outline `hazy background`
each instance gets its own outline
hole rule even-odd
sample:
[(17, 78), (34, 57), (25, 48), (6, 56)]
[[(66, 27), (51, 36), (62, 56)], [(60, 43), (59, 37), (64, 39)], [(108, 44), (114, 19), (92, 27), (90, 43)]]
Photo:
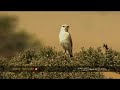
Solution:
[(113, 49), (118, 50), (120, 51), (120, 39), (119, 41), (120, 33), (120, 12), (105, 12), (107, 11), (101, 12), (96, 12), (88, 11), (90, 12), (84, 11), (77, 11), (79, 12), (74, 11), (74, 12), (57, 11), (51, 12), (53, 11), (36, 11), (30, 12), (24, 11), (16, 12), (8, 11), (10, 12), (4, 11), (6, 12), (1, 11), (0, 14), (1, 15), (7, 14), (10, 15), (14, 15), (18, 16), (19, 22), (19, 27), (20, 29), (24, 29), (36, 36), (46, 45), (55, 47), (58, 50), (62, 50), (62, 48), (59, 43), (59, 39), (58, 37), (61, 25), (63, 24), (67, 24), (71, 27), (70, 28), (69, 32), (71, 33), (73, 40), (73, 46), (74, 52), (79, 51), (81, 47), (90, 47), (88, 46), (96, 47), (100, 46), (104, 43), (108, 43)]

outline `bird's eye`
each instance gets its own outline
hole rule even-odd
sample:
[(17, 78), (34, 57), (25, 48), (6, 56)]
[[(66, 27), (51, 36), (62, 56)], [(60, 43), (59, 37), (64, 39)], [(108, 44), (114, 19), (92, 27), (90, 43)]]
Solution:
[(64, 25), (63, 27), (65, 27)]

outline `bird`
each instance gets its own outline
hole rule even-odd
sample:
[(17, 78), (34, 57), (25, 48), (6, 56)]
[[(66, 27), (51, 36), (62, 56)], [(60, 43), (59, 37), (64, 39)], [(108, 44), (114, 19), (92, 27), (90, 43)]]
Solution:
[(104, 43), (103, 45), (104, 51), (103, 52), (104, 54), (108, 53), (109, 49), (107, 44)]
[(103, 49), (104, 47), (106, 51), (107, 50), (109, 49), (107, 44), (103, 44)]
[(66, 50), (68, 52), (70, 57), (73, 57), (73, 51), (72, 53), (73, 46), (73, 42), (72, 41), (71, 34), (67, 31), (69, 31), (69, 25), (65, 24), (63, 24), (60, 29), (59, 37), (60, 43), (62, 47), (65, 51), (64, 53), (66, 56)]

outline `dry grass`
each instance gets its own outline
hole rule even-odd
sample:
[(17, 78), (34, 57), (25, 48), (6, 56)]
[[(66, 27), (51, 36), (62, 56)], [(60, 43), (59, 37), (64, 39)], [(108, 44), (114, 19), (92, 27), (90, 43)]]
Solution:
[[(120, 53), (112, 50), (108, 51), (111, 52), (106, 55), (107, 54), (103, 54), (100, 48), (95, 49), (91, 47), (87, 49), (82, 48), (80, 52), (79, 53), (75, 53), (73, 58), (71, 58), (67, 57), (66, 61), (63, 56), (64, 55), (62, 51), (57, 52), (54, 48), (50, 47), (44, 47), (46, 48), (36, 49), (29, 49), (25, 50), (17, 55), (7, 62), (6, 63), (7, 59), (2, 60), (4, 59), (1, 58), (0, 62), (1, 66), (4, 66), (1, 68), (5, 70), (1, 71), (0, 74), (1, 72), (0, 77), (2, 79), (24, 79), (22, 78), (29, 79), (67, 79), (103, 79), (105, 78), (103, 74), (100, 73), (102, 72), (94, 72), (86, 71), (88, 72), (74, 71), (70, 70), (72, 69), (66, 68), (69, 66), (86, 66), (97, 67), (101, 67), (101, 66), (109, 70), (113, 70), (116, 71), (120, 68), (114, 66), (120, 66)], [(33, 66), (29, 68), (28, 71), (24, 71), (28, 69), (22, 69), (22, 67), (18, 68), (20, 69), (16, 69), (20, 71), (10, 71), (11, 66), (16, 66), (14, 67), (21, 66)], [(45, 69), (42, 71), (33, 70), (35, 66), (45, 66)], [(62, 66), (59, 68), (57, 68), (55, 66)], [(59, 69), (63, 70), (65, 71), (59, 71)], [(3, 71), (6, 70), (8, 70), (9, 71)], [(38, 70), (40, 69), (39, 67)], [(117, 54), (117, 58), (116, 56)], [(56, 68), (52, 68), (54, 67)], [(50, 70), (52, 71), (49, 71)]]

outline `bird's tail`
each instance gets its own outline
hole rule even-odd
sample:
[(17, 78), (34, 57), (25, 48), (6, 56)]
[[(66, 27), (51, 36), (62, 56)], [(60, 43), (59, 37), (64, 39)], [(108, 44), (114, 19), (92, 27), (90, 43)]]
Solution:
[(72, 49), (70, 50), (68, 50), (70, 57), (73, 57)]
[(73, 57), (73, 54), (71, 49), (70, 56), (71, 57)]

